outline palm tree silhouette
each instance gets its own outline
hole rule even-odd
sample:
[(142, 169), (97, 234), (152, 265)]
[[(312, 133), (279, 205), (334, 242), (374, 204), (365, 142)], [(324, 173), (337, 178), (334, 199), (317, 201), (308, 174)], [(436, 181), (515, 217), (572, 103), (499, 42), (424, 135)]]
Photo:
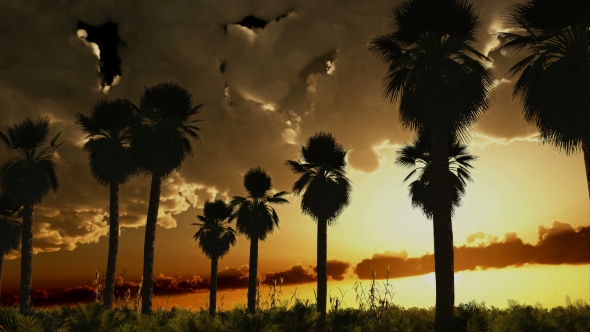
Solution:
[[(397, 151), (396, 164), (412, 170), (403, 181), (404, 183), (414, 176), (417, 178), (409, 184), (409, 194), (413, 208), (420, 208), (428, 219), (432, 219), (433, 215), (433, 200), (431, 187), (432, 179), (432, 166), (430, 148), (431, 138), (421, 132), (414, 140), (411, 145), (406, 145)], [(454, 215), (455, 208), (460, 206), (462, 198), (465, 194), (466, 185), (467, 181), (472, 181), (469, 169), (473, 168), (470, 162), (478, 158), (468, 153), (467, 146), (457, 141), (456, 138), (449, 138), (449, 169), (448, 174), (451, 185), (451, 199), (452, 207), (451, 214)]]
[(6, 196), (2, 195), (0, 198), (0, 299), (1, 297), (1, 290), (3, 266), (5, 255), (19, 248), (22, 234), (22, 224), (15, 219), (22, 216), (22, 205), (15, 204)]
[(142, 123), (132, 129), (132, 144), (131, 149), (143, 172), (152, 176), (144, 245), (143, 285), (141, 290), (143, 314), (150, 314), (152, 310), (154, 255), (156, 228), (162, 180), (178, 170), (187, 156), (192, 154), (192, 147), (189, 138), (200, 140), (197, 133), (200, 129), (194, 125), (198, 120), (191, 120), (192, 116), (197, 115), (202, 105), (193, 106), (192, 96), (186, 89), (172, 82), (168, 82), (146, 87), (140, 99), (140, 106), (138, 110), (142, 118)]
[(104, 296), (104, 304), (106, 308), (111, 308), (113, 303), (117, 257), (119, 244), (119, 186), (138, 173), (138, 166), (130, 153), (131, 141), (131, 126), (138, 124), (136, 108), (128, 99), (118, 99), (111, 101), (102, 99), (92, 106), (90, 117), (76, 112), (77, 124), (88, 140), (83, 146), (83, 150), (89, 154), (89, 163), (92, 175), (101, 185), (110, 186), (109, 241), (109, 247)]
[(506, 12), (507, 20), (521, 33), (510, 33), (502, 32), (495, 35), (503, 41), (500, 51), (510, 54), (526, 52), (527, 56), (512, 67), (508, 73), (509, 78), (520, 75), (513, 89), (513, 96), (519, 96), (522, 104), (525, 118), (528, 122), (536, 125), (540, 133), (540, 141), (554, 145), (568, 154), (574, 154), (581, 151), (584, 156), (589, 198), (590, 196), (590, 100), (588, 93), (590, 86), (590, 1), (571, 1), (557, 4), (553, 2), (536, 0), (509, 6)]
[(217, 282), (218, 260), (227, 254), (232, 246), (236, 245), (236, 238), (234, 229), (229, 226), (229, 221), (226, 221), (231, 215), (233, 211), (232, 207), (221, 200), (217, 199), (212, 202), (210, 201), (205, 202), (203, 215), (198, 215), (197, 219), (202, 222), (190, 224), (201, 228), (193, 236), (194, 240), (198, 242), (198, 245), (206, 256), (211, 259), (210, 302), (209, 315), (214, 318), (216, 311), (216, 298)]
[(0, 138), (8, 150), (15, 150), (21, 155), (9, 158), (0, 167), (0, 187), (3, 195), (9, 195), (13, 203), (23, 202), (23, 216), (21, 246), (21, 271), (19, 309), (21, 313), (28, 312), (30, 305), (30, 298), (32, 281), (33, 231), (34, 205), (40, 203), (44, 196), (51, 191), (56, 191), (58, 187), (58, 181), (55, 170), (55, 165), (52, 158), (54, 152), (63, 142), (57, 143), (61, 133), (57, 133), (51, 141), (49, 145), (37, 151), (46, 141), (49, 133), (49, 117), (44, 117), (34, 121), (29, 118), (8, 127), (6, 134), (0, 131)]
[(327, 226), (335, 224), (337, 218), (350, 203), (351, 186), (345, 171), (347, 151), (338, 143), (332, 134), (325, 132), (320, 132), (309, 138), (306, 145), (301, 147), (301, 154), (302, 160), (289, 160), (284, 163), (291, 171), (301, 177), (293, 185), (293, 193), (297, 195), (302, 194), (301, 207), (302, 212), (310, 216), (316, 221), (318, 226), (317, 249), (317, 310), (320, 314), (317, 327), (317, 331), (324, 331), (326, 318), (327, 276)]
[[(473, 48), (475, 42), (474, 31), (480, 24), (472, 6), (465, 1), (459, 0), (431, 1), (427, 0), (407, 0), (393, 8), (392, 19), (395, 30), (389, 34), (371, 39), (368, 49), (389, 67), (384, 78), (384, 98), (390, 101), (399, 100), (400, 123), (406, 128), (417, 130), (428, 130), (431, 134), (431, 148), (434, 245), (435, 251), (436, 302), (435, 327), (437, 331), (450, 330), (454, 319), (454, 267), (451, 190), (448, 174), (448, 138), (450, 133), (465, 140), (470, 127), (490, 105), (490, 90), (494, 81), (489, 70), (480, 62), (489, 60)], [(428, 17), (439, 17), (429, 22)]]
[(230, 217), (230, 221), (237, 218), (236, 223), (237, 232), (246, 236), (250, 241), (249, 273), (248, 280), (248, 288), (247, 299), (248, 311), (252, 314), (256, 314), (256, 289), (258, 258), (258, 241), (264, 241), (273, 231), (275, 226), (278, 227), (279, 222), (279, 218), (275, 210), (270, 204), (286, 204), (290, 202), (283, 197), (288, 193), (284, 191), (278, 192), (271, 196), (267, 196), (267, 192), (272, 189), (271, 177), (260, 167), (256, 167), (249, 170), (244, 176), (244, 187), (248, 193), (248, 197), (234, 196), (230, 204), (232, 208), (237, 207), (237, 211)]

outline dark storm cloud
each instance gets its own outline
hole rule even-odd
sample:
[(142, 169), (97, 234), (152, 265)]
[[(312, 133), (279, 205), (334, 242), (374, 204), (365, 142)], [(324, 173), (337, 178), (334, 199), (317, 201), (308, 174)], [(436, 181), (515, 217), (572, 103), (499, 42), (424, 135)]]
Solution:
[[(0, 2), (0, 92), (1, 128), (27, 117), (50, 116), (52, 132), (62, 129), (66, 143), (60, 148), (57, 169), (61, 189), (43, 201), (36, 215), (35, 251), (72, 250), (77, 244), (95, 242), (107, 234), (108, 192), (91, 178), (86, 155), (81, 150), (83, 137), (73, 124), (75, 112), (87, 113), (99, 98), (129, 98), (136, 104), (145, 86), (165, 81), (176, 81), (191, 92), (195, 103), (205, 103), (199, 116), (202, 142), (194, 142), (195, 156), (188, 158), (179, 172), (163, 183), (159, 224), (165, 228), (177, 227), (179, 213), (196, 208), (216, 194), (243, 195), (242, 176), (249, 168), (261, 165), (272, 177), (275, 190), (288, 190), (295, 179), (283, 165), (284, 160), (297, 158), (300, 144), (320, 129), (332, 132), (349, 152), (349, 162), (354, 171), (377, 172), (384, 157), (378, 152), (381, 146), (411, 140), (411, 133), (402, 131), (398, 123), (397, 105), (384, 102), (381, 97), (381, 79), (387, 68), (367, 51), (366, 41), (390, 31), (388, 13), (394, 3), (385, 1), (178, 1), (6, 1)], [(121, 187), (120, 205), (122, 227), (138, 227), (144, 224), (150, 183), (148, 178), (138, 177)], [(501, 107), (490, 111), (490, 119), (482, 119), (481, 131), (489, 136), (514, 137), (528, 136), (530, 129), (517, 121), (508, 126), (498, 120), (511, 112), (517, 105), (498, 95)], [(92, 51), (93, 36), (83, 40), (74, 31), (79, 21), (94, 27), (116, 22), (118, 37), (126, 46), (101, 52), (101, 60)], [(103, 92), (98, 64), (116, 52), (121, 61), (119, 82)], [(503, 3), (475, 1), (484, 22), (481, 49), (490, 42), (488, 30), (498, 21), (493, 15)], [(227, 22), (239, 22), (250, 16), (265, 21), (264, 27), (247, 27)], [(501, 84), (497, 90), (506, 96), (508, 89)], [(0, 161), (9, 156), (2, 148)]]
[[(552, 265), (569, 264), (590, 264), (590, 227), (580, 227), (575, 229), (569, 224), (555, 221), (552, 226), (547, 228), (543, 226), (538, 226), (538, 242), (534, 245), (525, 243), (514, 233), (507, 233), (503, 241), (499, 241), (494, 237), (480, 232), (470, 235), (466, 241), (472, 245), (467, 246), (455, 247), (454, 251), (455, 259), (455, 272), (471, 270), (494, 268), (503, 268), (511, 266), (521, 266), (525, 264), (548, 264)], [(408, 277), (427, 274), (434, 271), (434, 255), (428, 254), (420, 257), (408, 258), (406, 252), (398, 253), (375, 254), (371, 259), (365, 259), (356, 265), (355, 272), (360, 279), (370, 279), (374, 270), (378, 279), (383, 279), (385, 274), (385, 266), (389, 266), (390, 278)]]

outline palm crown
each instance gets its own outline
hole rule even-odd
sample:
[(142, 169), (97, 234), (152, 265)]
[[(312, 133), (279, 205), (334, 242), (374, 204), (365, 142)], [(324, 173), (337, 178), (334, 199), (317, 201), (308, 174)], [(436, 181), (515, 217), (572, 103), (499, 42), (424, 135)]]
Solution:
[(142, 125), (136, 127), (133, 131), (133, 141), (141, 144), (134, 144), (132, 148), (143, 170), (150, 173), (165, 177), (178, 169), (187, 156), (192, 154), (192, 146), (189, 138), (200, 139), (197, 133), (200, 129), (193, 124), (200, 121), (191, 118), (198, 114), (202, 104), (193, 107), (192, 95), (185, 89), (173, 82), (157, 84), (151, 87), (146, 88), (140, 99), (140, 106), (138, 110), (143, 119)]
[(527, 50), (527, 56), (512, 67), (508, 73), (509, 79), (520, 74), (513, 91), (514, 96), (520, 96), (525, 119), (538, 127), (543, 141), (548, 142), (570, 153), (580, 148), (585, 134), (590, 138), (590, 97), (586, 91), (590, 91), (590, 13), (590, 1), (571, 1), (559, 4), (536, 0), (521, 4), (512, 5), (507, 11), (508, 20), (524, 33), (498, 33), (497, 35), (503, 42), (500, 50), (507, 53), (515, 53)]
[[(409, 195), (411, 199), (413, 207), (421, 209), (428, 219), (432, 219), (433, 215), (433, 206), (431, 189), (432, 171), (430, 137), (422, 133), (416, 137), (411, 145), (406, 145), (397, 151), (396, 164), (406, 168), (413, 169), (410, 173), (402, 182), (408, 181), (412, 176), (416, 175), (416, 179), (409, 184)], [(467, 181), (472, 181), (469, 169), (473, 168), (470, 162), (478, 158), (468, 153), (467, 146), (458, 142), (456, 138), (450, 138), (449, 143), (449, 177), (452, 188), (451, 193), (452, 213), (454, 213), (455, 208), (460, 206), (462, 198), (465, 194), (466, 185)]]
[(274, 208), (268, 204), (283, 204), (290, 203), (284, 197), (288, 193), (285, 191), (278, 192), (269, 197), (268, 191), (272, 189), (272, 184), (270, 176), (260, 167), (256, 167), (249, 170), (244, 177), (244, 186), (249, 195), (248, 197), (234, 196), (230, 204), (233, 207), (238, 207), (237, 211), (231, 216), (230, 220), (237, 218), (236, 225), (238, 232), (245, 235), (248, 239), (253, 239), (264, 240), (273, 230), (276, 225), (278, 228), (279, 218)]
[(0, 167), (0, 183), (3, 191), (10, 194), (11, 199), (15, 202), (26, 202), (32, 204), (39, 203), (49, 191), (55, 191), (58, 187), (58, 181), (55, 171), (55, 165), (52, 159), (53, 152), (64, 142), (57, 143), (61, 133), (57, 133), (51, 141), (50, 145), (37, 152), (38, 148), (45, 142), (49, 133), (49, 118), (45, 117), (34, 121), (28, 118), (7, 128), (7, 135), (0, 131), (0, 139), (8, 149), (15, 150), (21, 155), (8, 158)]
[[(496, 33), (496, 37), (500, 38), (503, 42), (499, 50), (506, 53), (512, 54), (522, 51), (559, 33), (561, 29), (578, 24), (582, 22), (590, 20), (590, 2), (582, 0), (566, 0), (557, 2), (553, 0), (531, 0), (525, 3), (517, 3), (508, 6), (504, 13), (505, 19), (510, 26), (520, 33), (506, 32), (500, 32)], [(519, 32), (526, 32), (523, 34)]]
[(101, 184), (106, 186), (111, 183), (122, 184), (137, 172), (137, 165), (130, 153), (131, 141), (131, 128), (139, 123), (135, 107), (129, 100), (123, 99), (110, 100), (100, 100), (92, 107), (90, 117), (80, 113), (76, 114), (77, 119), (76, 123), (89, 140), (85, 143), (83, 148), (89, 155), (91, 172), (94, 178)]
[(301, 203), (301, 208), (304, 214), (311, 216), (315, 220), (325, 220), (331, 225), (350, 202), (351, 183), (346, 176), (345, 168), (347, 151), (342, 147), (330, 133), (320, 132), (309, 139), (306, 145), (301, 147), (301, 155), (304, 160), (289, 160), (285, 163), (291, 171), (301, 177), (294, 183), (292, 188), (294, 195), (304, 193)]
[(233, 208), (219, 199), (205, 202), (203, 214), (196, 216), (201, 223), (193, 223), (192, 225), (201, 227), (193, 237), (206, 256), (211, 259), (220, 258), (227, 254), (232, 246), (236, 245), (236, 238), (234, 229), (228, 226), (229, 222), (226, 220), (231, 216)]
[(391, 34), (371, 40), (369, 49), (388, 65), (388, 71), (384, 78), (384, 97), (390, 101), (400, 99), (400, 121), (403, 126), (417, 130), (425, 125), (433, 126), (435, 122), (443, 122), (449, 130), (463, 134), (467, 128), (477, 121), (485, 109), (489, 107), (489, 95), (494, 81), (490, 72), (481, 62), (489, 59), (474, 49), (471, 41), (467, 37), (453, 36), (435, 32), (425, 32), (412, 44), (408, 46), (399, 42)]

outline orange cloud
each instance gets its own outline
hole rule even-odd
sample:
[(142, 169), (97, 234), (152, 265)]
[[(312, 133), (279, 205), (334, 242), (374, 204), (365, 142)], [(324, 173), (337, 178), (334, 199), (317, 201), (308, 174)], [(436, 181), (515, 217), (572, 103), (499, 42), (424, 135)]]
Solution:
[[(521, 266), (525, 264), (549, 264), (553, 265), (566, 264), (585, 264), (590, 263), (590, 227), (581, 227), (574, 229), (570, 224), (555, 221), (551, 227), (538, 226), (538, 241), (536, 245), (526, 244), (514, 233), (507, 233), (503, 241), (498, 242), (496, 237), (478, 232), (467, 237), (467, 242), (471, 244), (480, 239), (488, 239), (488, 243), (481, 243), (476, 246), (463, 246), (454, 248), (455, 262), (455, 272), (467, 270), (494, 268), (504, 268), (510, 266)], [(372, 271), (376, 271), (376, 278), (383, 279), (385, 275), (385, 266), (389, 266), (390, 270), (389, 278), (394, 278), (414, 276), (427, 274), (434, 271), (434, 256), (430, 254), (408, 259), (406, 252), (398, 254), (389, 253), (373, 255), (372, 259), (365, 259), (355, 266), (355, 272), (360, 279), (368, 279), (372, 278)]]

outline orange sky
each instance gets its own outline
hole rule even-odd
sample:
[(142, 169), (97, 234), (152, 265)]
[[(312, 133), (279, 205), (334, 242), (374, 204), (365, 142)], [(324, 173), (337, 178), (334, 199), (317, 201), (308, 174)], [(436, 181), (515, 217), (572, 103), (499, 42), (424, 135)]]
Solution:
[[(354, 307), (353, 283), (374, 269), (381, 275), (385, 262), (396, 267), (391, 280), (395, 303), (404, 306), (433, 306), (435, 293), (429, 274), (433, 266), (416, 264), (428, 261), (433, 249), (432, 224), (417, 210), (412, 209), (403, 180), (408, 172), (393, 164), (396, 149), (412, 139), (412, 133), (402, 131), (397, 122), (397, 105), (381, 101), (380, 79), (386, 69), (367, 51), (363, 41), (388, 31), (386, 12), (395, 2), (371, 1), (364, 5), (351, 1), (338, 4), (270, 1), (234, 2), (224, 9), (211, 4), (168, 6), (165, 12), (157, 0), (138, 3), (141, 10), (80, 3), (22, 8), (15, 4), (0, 3), (0, 39), (13, 47), (0, 61), (0, 127), (28, 116), (50, 115), (54, 132), (61, 128), (67, 141), (55, 158), (61, 187), (35, 209), (35, 245), (33, 289), (53, 291), (55, 299), (76, 293), (64, 289), (83, 286), (94, 278), (94, 271), (106, 270), (108, 190), (91, 179), (86, 156), (80, 149), (83, 139), (73, 124), (73, 112), (86, 112), (104, 93), (98, 89), (96, 54), (75, 35), (76, 20), (100, 25), (108, 17), (120, 23), (120, 35), (127, 45), (121, 49), (122, 76), (105, 97), (137, 99), (144, 86), (171, 79), (188, 88), (197, 103), (206, 103), (200, 116), (203, 143), (194, 143), (195, 156), (163, 184), (155, 263), (161, 294), (174, 294), (170, 304), (203, 306), (210, 264), (191, 239), (197, 228), (189, 227), (207, 199), (244, 195), (242, 176), (250, 167), (261, 166), (272, 176), (275, 190), (289, 190), (296, 177), (282, 165), (285, 160), (298, 158), (298, 146), (319, 129), (331, 131), (349, 152), (349, 177), (353, 184), (352, 203), (328, 232), (328, 253), (333, 279), (327, 284), (334, 294), (339, 286), (347, 291), (344, 301)], [(502, 81), (495, 89), (494, 103), (476, 126), (469, 151), (478, 157), (466, 195), (453, 220), (457, 267), (456, 304), (475, 300), (502, 307), (510, 300), (550, 307), (565, 304), (565, 295), (590, 302), (590, 272), (589, 245), (590, 209), (582, 154), (570, 156), (536, 142), (535, 129), (524, 122), (517, 101), (510, 98), (511, 81)], [(259, 246), (259, 274), (284, 273), (286, 283), (283, 300), (296, 286), (302, 297), (313, 296), (316, 226), (311, 219), (299, 213), (299, 197), (290, 197), (291, 205), (277, 207), (281, 227)], [(128, 281), (137, 283), (142, 267), (143, 236), (150, 180), (139, 176), (121, 188), (122, 224), (118, 268), (127, 267)], [(220, 294), (225, 294), (225, 308), (245, 301), (245, 268), (248, 262), (248, 241), (240, 235), (237, 246), (220, 262)], [(502, 27), (497, 14), (509, 1), (476, 1), (475, 5), (483, 21), (480, 50), (489, 51), (495, 44), (487, 35)], [(20, 262), (14, 252), (5, 263), (1, 294), (17, 292)], [(270, 22), (265, 28), (251, 30), (231, 23), (253, 14)], [(497, 78), (514, 62), (491, 51)], [(289, 8), (293, 10), (287, 17), (272, 21)], [(148, 17), (141, 13), (160, 11), (160, 17)], [(219, 73), (219, 63), (226, 63), (226, 71)], [(324, 55), (333, 53), (326, 68)], [(9, 155), (1, 150), (0, 162)], [(227, 33), (217, 26), (227, 24)]]

